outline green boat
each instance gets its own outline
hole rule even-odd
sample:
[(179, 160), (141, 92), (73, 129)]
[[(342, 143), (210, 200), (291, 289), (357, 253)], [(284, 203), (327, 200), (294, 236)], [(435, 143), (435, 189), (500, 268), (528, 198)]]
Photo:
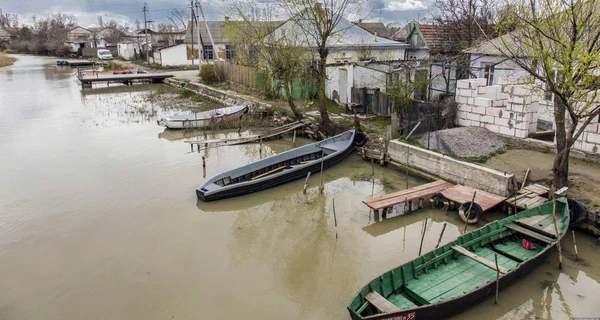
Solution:
[(570, 217), (567, 199), (563, 197), (556, 200), (556, 228), (553, 216), (553, 202), (548, 202), (542, 205), (485, 225), (481, 228), (465, 234), (456, 240), (385, 273), (373, 280), (359, 291), (347, 307), (352, 319), (378, 319), (401, 320), (424, 319), (443, 319), (464, 311), (495, 294), (497, 282), (500, 290), (507, 287), (521, 277), (537, 268), (568, 229)]

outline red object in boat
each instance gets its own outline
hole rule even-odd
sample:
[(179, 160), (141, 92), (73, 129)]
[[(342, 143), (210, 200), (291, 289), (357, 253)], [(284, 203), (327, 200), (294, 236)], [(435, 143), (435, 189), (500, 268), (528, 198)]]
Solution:
[(522, 240), (522, 245), (525, 249), (530, 250), (535, 250), (536, 248), (534, 244), (525, 239)]

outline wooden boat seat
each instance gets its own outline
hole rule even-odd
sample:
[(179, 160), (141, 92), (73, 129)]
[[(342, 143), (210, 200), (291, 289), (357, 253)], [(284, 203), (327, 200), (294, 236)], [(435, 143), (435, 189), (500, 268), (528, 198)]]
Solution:
[(527, 236), (545, 243), (550, 244), (554, 242), (555, 241), (551, 238), (536, 232), (520, 226), (515, 224), (508, 224), (504, 226), (509, 229), (513, 230)]
[(556, 235), (553, 222), (553, 219), (551, 215), (547, 215), (540, 217), (533, 217), (518, 219), (514, 221), (514, 223), (531, 230), (535, 232), (551, 238), (556, 238)]
[(252, 178), (251, 179), (251, 180), (255, 180), (263, 177), (268, 175), (282, 170), (288, 167), (286, 166), (281, 166), (276, 168), (258, 175)]
[(385, 313), (389, 313), (396, 312), (401, 310), (392, 303), (375, 291), (372, 291), (365, 296), (365, 299), (368, 301), (376, 308), (381, 312)]
[[(460, 246), (452, 246), (451, 248), (455, 251), (464, 255), (490, 268), (494, 270), (497, 270), (495, 265), (496, 264), (492, 262), (471, 252), (464, 248)], [(498, 271), (503, 274), (504, 274), (508, 273), (508, 269), (499, 265), (498, 267)]]

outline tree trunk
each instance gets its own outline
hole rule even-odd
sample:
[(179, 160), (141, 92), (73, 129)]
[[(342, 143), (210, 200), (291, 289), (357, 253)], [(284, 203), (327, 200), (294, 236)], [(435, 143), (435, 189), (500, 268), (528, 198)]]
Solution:
[(322, 131), (328, 136), (333, 135), (333, 130), (331, 122), (325, 104), (326, 97), (325, 93), (326, 75), (326, 69), (325, 65), (328, 54), (327, 50), (323, 48), (319, 50), (320, 60), (318, 64), (319, 86), (318, 98), (321, 121)]
[[(565, 116), (566, 118), (566, 108), (561, 102), (556, 101), (554, 105), (554, 114), (556, 126), (555, 135), (557, 153), (552, 167), (553, 177), (553, 185), (556, 190), (568, 185), (568, 167), (570, 148), (567, 143), (568, 143)], [(557, 96), (555, 99), (558, 100)]]
[(293, 100), (292, 91), (290, 87), (291, 85), (288, 74), (284, 76), (284, 88), (287, 99), (288, 104), (294, 115), (297, 121), (303, 119), (303, 115), (302, 114), (297, 108)]

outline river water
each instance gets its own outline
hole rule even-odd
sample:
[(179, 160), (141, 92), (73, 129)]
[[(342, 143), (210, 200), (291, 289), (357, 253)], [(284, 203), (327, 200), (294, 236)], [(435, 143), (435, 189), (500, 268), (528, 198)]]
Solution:
[[(371, 164), (354, 155), (324, 173), (325, 193), (318, 194), (319, 175), (311, 177), (307, 194), (302, 194), (303, 180), (247, 196), (209, 203), (197, 202), (194, 189), (211, 175), (293, 147), (289, 138), (260, 145), (235, 146), (191, 153), (181, 132), (169, 132), (156, 125), (156, 119), (168, 112), (144, 99), (152, 86), (121, 92), (80, 90), (72, 69), (54, 66), (54, 59), (20, 55), (16, 65), (0, 69), (0, 287), (0, 319), (349, 319), (345, 306), (365, 283), (382, 273), (417, 256), (423, 220), (428, 219), (423, 251), (434, 248), (444, 222), (448, 223), (442, 242), (447, 243), (458, 236), (463, 225), (455, 213), (425, 210), (384, 220), (373, 216), (361, 200), (402, 189), (406, 182), (401, 172), (376, 166), (374, 183)], [(457, 317), (461, 319), (565, 319), (572, 317), (600, 317), (599, 250), (591, 237), (578, 233), (577, 244), (582, 261), (574, 262), (571, 236), (564, 240), (565, 259), (563, 270), (558, 270), (557, 253), (552, 254), (540, 269), (501, 293), (498, 306), (490, 299)], [(486, 215), (486, 220), (502, 217), (499, 212)], [(202, 168), (202, 155), (207, 157), (206, 173)], [(425, 182), (409, 179), (410, 187)]]

